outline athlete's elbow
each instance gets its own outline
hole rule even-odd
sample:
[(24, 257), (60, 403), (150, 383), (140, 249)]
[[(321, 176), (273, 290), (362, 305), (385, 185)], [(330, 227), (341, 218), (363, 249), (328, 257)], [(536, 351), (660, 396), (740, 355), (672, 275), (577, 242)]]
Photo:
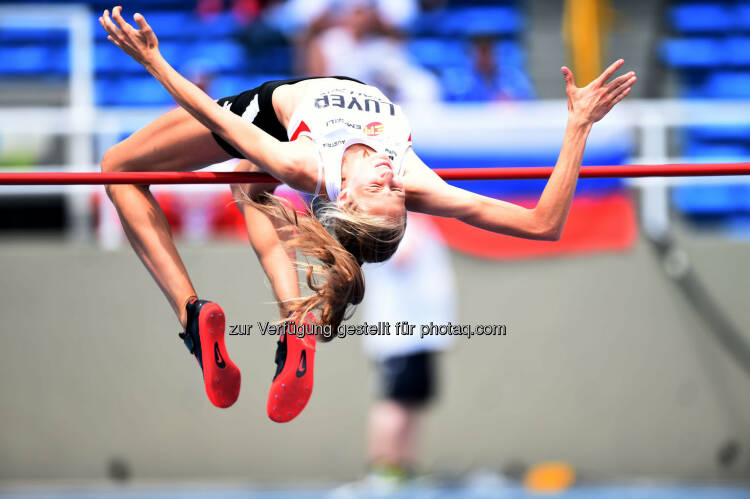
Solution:
[(279, 179), (288, 185), (293, 188), (302, 189), (307, 179), (307, 173), (305, 167), (306, 163), (309, 159), (304, 154), (300, 154), (299, 150), (288, 148), (281, 148), (278, 158), (278, 163)]
[(557, 241), (561, 238), (562, 234), (562, 228), (553, 227), (553, 228), (542, 231), (539, 235), (539, 240), (548, 241)]
[(564, 223), (554, 219), (550, 219), (536, 214), (533, 232), (534, 239), (545, 241), (556, 241), (560, 239), (562, 234)]
[(293, 189), (304, 190), (303, 186), (305, 185), (306, 175), (298, 163), (292, 160), (285, 160), (280, 163), (278, 179)]
[(529, 239), (543, 241), (556, 241), (560, 239), (561, 233), (563, 231), (557, 229), (553, 227), (536, 226), (527, 230), (524, 237)]

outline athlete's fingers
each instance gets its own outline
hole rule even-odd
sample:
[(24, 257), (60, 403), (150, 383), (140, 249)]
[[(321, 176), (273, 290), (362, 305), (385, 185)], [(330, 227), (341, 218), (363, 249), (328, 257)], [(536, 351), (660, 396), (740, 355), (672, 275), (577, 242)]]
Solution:
[(562, 69), (561, 70), (566, 83), (567, 88), (571, 87), (575, 87), (574, 77), (571, 70), (568, 67), (564, 66), (560, 68)]
[(111, 19), (109, 15), (109, 11), (105, 9), (103, 17), (105, 29), (107, 33), (120, 42), (122, 35), (120, 31), (114, 24)]
[(112, 17), (121, 30), (124, 34), (129, 35), (135, 31), (133, 27), (124, 20), (121, 14), (122, 8), (121, 6), (117, 6), (113, 8)]
[(594, 82), (600, 86), (604, 84), (624, 63), (624, 59), (619, 59), (611, 64)]
[(628, 91), (637, 80), (637, 76), (633, 76), (627, 80), (618, 87), (610, 92), (608, 98), (614, 101), (623, 93), (626, 91)]
[(104, 30), (108, 32), (107, 26), (106, 25), (104, 21), (104, 14), (103, 12), (101, 16), (99, 16), (98, 20), (100, 24), (104, 29)]
[(105, 31), (108, 35), (108, 39), (114, 41), (110, 28), (108, 27), (104, 19), (103, 15), (99, 17), (99, 21), (101, 25), (104, 29)]
[(115, 27), (111, 21), (111, 19), (109, 15), (109, 10), (105, 9), (102, 15), (103, 22), (104, 26), (108, 33), (113, 34), (114, 34), (115, 28)]
[(618, 103), (626, 97), (630, 92), (632, 88), (628, 88), (628, 89), (620, 94), (609, 104), (607, 113), (608, 112)]
[(139, 13), (135, 13), (133, 17), (140, 30), (144, 32), (148, 32), (153, 31), (143, 15)]
[(152, 43), (156, 42), (156, 36), (148, 23), (143, 15), (139, 13), (135, 13), (133, 17), (141, 32), (145, 36), (147, 40)]
[(628, 87), (622, 92), (610, 103), (609, 108), (610, 109), (628, 95), (632, 89), (632, 87)]
[(627, 88), (631, 86), (637, 81), (637, 77), (633, 76), (629, 76), (626, 80), (615, 87), (609, 88), (607, 90), (605, 98), (607, 100), (611, 100), (615, 98)]
[(615, 89), (625, 82), (630, 78), (636, 74), (632, 71), (618, 77), (613, 80), (608, 84), (606, 86), (609, 91)]

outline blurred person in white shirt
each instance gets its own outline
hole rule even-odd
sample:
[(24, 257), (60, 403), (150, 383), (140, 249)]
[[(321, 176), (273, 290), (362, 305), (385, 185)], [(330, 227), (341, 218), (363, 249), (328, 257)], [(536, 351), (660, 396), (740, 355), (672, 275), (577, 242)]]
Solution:
[[(363, 319), (369, 323), (390, 322), (390, 335), (363, 336), (365, 350), (377, 369), (378, 399), (370, 410), (368, 429), (368, 459), (373, 473), (369, 477), (395, 486), (413, 476), (415, 466), (418, 442), (425, 410), (435, 398), (438, 388), (436, 373), (436, 354), (446, 349), (453, 340), (450, 336), (430, 335), (420, 338), (420, 324), (455, 322), (456, 308), (454, 276), (449, 252), (435, 226), (427, 216), (410, 216), (406, 233), (398, 250), (388, 262), (365, 267), (365, 280), (368, 292), (362, 305)], [(395, 334), (395, 325), (403, 320), (414, 326), (412, 335)]]

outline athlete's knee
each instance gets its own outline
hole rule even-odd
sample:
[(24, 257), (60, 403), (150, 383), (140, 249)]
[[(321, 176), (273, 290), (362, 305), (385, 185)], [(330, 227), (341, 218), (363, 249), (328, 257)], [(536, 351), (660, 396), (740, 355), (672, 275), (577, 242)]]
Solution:
[(122, 171), (124, 163), (123, 157), (119, 150), (119, 144), (109, 148), (102, 157), (101, 164), (101, 171), (107, 173)]
[[(122, 148), (121, 144), (117, 144), (106, 151), (102, 158), (100, 166), (101, 171), (105, 173), (113, 173), (126, 171), (126, 163), (127, 157)], [(108, 184), (103, 187), (105, 187), (105, 191), (111, 200), (115, 203), (115, 194), (124, 188), (133, 187), (126, 184)]]

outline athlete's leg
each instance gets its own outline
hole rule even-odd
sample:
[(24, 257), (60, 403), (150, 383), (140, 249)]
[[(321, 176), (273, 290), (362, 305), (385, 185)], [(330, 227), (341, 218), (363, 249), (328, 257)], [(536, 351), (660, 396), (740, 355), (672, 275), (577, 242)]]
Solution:
[[(288, 222), (282, 219), (270, 217), (252, 204), (245, 202), (246, 196), (257, 202), (262, 201), (262, 195), (267, 192), (272, 193), (278, 184), (232, 184), (232, 192), (238, 208), (244, 216), (249, 241), (255, 252), (270, 282), (279, 307), (280, 319), (286, 319), (290, 311), (287, 307), (289, 301), (298, 298), (300, 294), (297, 272), (295, 263), (296, 257), (294, 249), (286, 248), (278, 231), (288, 226)], [(262, 171), (250, 161), (243, 160), (235, 166), (235, 171)], [(281, 234), (292, 235), (292, 231), (282, 231)]]
[[(294, 235), (294, 231), (288, 230), (290, 224), (284, 219), (267, 214), (256, 206), (242, 201), (247, 197), (257, 202), (262, 199), (262, 193), (273, 191), (277, 184), (233, 184), (232, 190), (239, 209), (244, 214), (249, 240), (270, 282), (279, 306), (280, 317), (283, 321), (289, 317), (289, 301), (300, 297), (297, 269), (295, 264), (296, 256), (294, 249), (285, 247), (284, 240)], [(299, 336), (285, 333), (280, 336), (275, 357), (277, 368), (269, 392), (267, 403), (267, 413), (272, 420), (278, 422), (288, 422), (297, 416), (304, 408), (310, 399), (313, 390), (316, 341), (315, 335)], [(260, 171), (257, 167), (248, 161), (240, 161), (235, 171)], [(305, 320), (297, 320), (298, 324), (302, 323), (313, 324), (314, 318), (306, 316)]]
[[(294, 235), (293, 231), (282, 229), (289, 228), (286, 220), (268, 215), (256, 206), (243, 201), (248, 197), (254, 201), (259, 202), (265, 192), (273, 192), (277, 184), (233, 184), (232, 191), (238, 207), (244, 216), (250, 242), (272, 286), (279, 308), (280, 317), (283, 321), (289, 317), (289, 301), (300, 297), (297, 269), (295, 264), (296, 256), (294, 249), (285, 247), (283, 240)], [(311, 397), (314, 379), (314, 366), (316, 342), (314, 335), (301, 338), (292, 334), (282, 334), (278, 342), (275, 360), (277, 367), (269, 392), (267, 403), (267, 412), (270, 418), (277, 422), (287, 422), (297, 416), (304, 408)], [(235, 171), (260, 171), (257, 167), (248, 161), (240, 161)]]
[[(179, 171), (194, 170), (232, 158), (217, 143), (209, 130), (182, 109), (178, 108), (167, 113), (108, 150), (103, 157), (101, 167), (104, 172), (130, 171)], [(197, 295), (174, 244), (170, 227), (163, 212), (151, 193), (148, 186), (120, 185), (106, 185), (106, 191), (117, 210), (125, 232), (132, 246), (164, 293), (182, 325), (185, 326), (186, 316), (185, 306), (189, 298)]]

